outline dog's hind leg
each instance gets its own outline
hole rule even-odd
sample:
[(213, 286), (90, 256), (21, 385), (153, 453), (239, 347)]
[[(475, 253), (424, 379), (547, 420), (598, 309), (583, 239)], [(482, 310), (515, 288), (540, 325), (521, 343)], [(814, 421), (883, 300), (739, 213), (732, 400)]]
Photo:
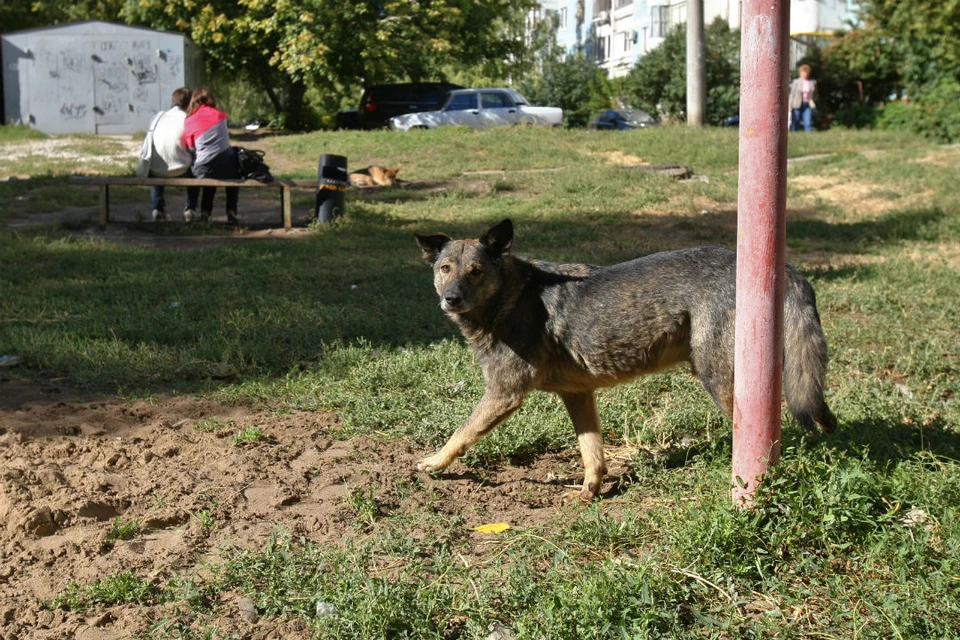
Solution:
[(582, 501), (591, 501), (597, 496), (601, 488), (606, 469), (603, 451), (603, 441), (594, 391), (582, 393), (560, 393), (561, 397), (574, 424), (585, 470), (585, 477), (581, 491), (565, 496), (564, 502), (576, 497)]
[(506, 393), (488, 388), (480, 402), (469, 417), (450, 438), (441, 450), (417, 463), (417, 470), (432, 472), (444, 470), (479, 440), (507, 418), (521, 406), (524, 394)]

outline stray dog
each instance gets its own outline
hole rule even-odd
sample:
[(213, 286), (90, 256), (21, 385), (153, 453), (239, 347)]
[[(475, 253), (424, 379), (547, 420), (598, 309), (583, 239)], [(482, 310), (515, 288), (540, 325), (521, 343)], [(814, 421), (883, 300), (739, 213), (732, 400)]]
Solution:
[(351, 186), (363, 188), (367, 187), (384, 186), (391, 186), (395, 184), (397, 175), (400, 171), (400, 167), (392, 168), (371, 165), (366, 168), (349, 174), (348, 179)]
[[(535, 388), (559, 394), (575, 427), (585, 470), (583, 490), (565, 497), (589, 501), (598, 496), (606, 470), (595, 393), (596, 388), (611, 386), (685, 361), (729, 420), (733, 416), (736, 253), (723, 248), (703, 247), (654, 254), (616, 265), (554, 264), (509, 255), (513, 237), (512, 221), (504, 220), (478, 239), (454, 240), (444, 234), (414, 234), (425, 258), (432, 266), (441, 309), (458, 325), (481, 364), (486, 382), (485, 394), (468, 419), (437, 453), (418, 462), (418, 469), (429, 472), (442, 471), (520, 407), (526, 394)], [(803, 427), (811, 430), (816, 422), (826, 433), (835, 430), (836, 420), (822, 396), (828, 353), (811, 284), (787, 265), (785, 291), (785, 333), (783, 386), (789, 409)]]

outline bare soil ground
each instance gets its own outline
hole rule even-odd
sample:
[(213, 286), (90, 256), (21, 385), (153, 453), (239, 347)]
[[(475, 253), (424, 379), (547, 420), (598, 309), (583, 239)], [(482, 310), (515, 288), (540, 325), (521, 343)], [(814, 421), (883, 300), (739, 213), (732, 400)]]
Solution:
[[(326, 414), (231, 406), (208, 399), (183, 396), (158, 396), (152, 400), (95, 396), (59, 386), (0, 377), (0, 638), (55, 638), (120, 639), (144, 632), (164, 612), (138, 606), (106, 607), (81, 614), (49, 609), (46, 603), (74, 581), (84, 586), (108, 575), (129, 571), (163, 583), (175, 572), (193, 574), (224, 545), (259, 549), (278, 528), (332, 545), (357, 532), (355, 517), (345, 500), (352, 489), (374, 487), (390, 513), (421, 513), (427, 500), (451, 514), (463, 514), (468, 528), (493, 521), (528, 527), (546, 522), (558, 515), (563, 479), (576, 473), (576, 454), (544, 455), (525, 465), (488, 469), (483, 481), (460, 464), (440, 479), (416, 473), (414, 462), (428, 452), (412, 449), (407, 441), (332, 438), (338, 418)], [(245, 637), (307, 637), (296, 621), (245, 621), (228, 602), (219, 630)], [(116, 520), (141, 523), (141, 533), (128, 541), (107, 539)], [(391, 489), (417, 475), (421, 489), (391, 503)], [(232, 436), (249, 426), (259, 429), (266, 438), (253, 444), (237, 444)], [(205, 513), (215, 524), (205, 527), (199, 514)]]

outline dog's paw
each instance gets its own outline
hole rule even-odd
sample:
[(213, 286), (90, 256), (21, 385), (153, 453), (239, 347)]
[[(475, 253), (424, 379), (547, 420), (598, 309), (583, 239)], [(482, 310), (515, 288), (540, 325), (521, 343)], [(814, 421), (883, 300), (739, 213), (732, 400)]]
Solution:
[(449, 464), (437, 454), (434, 455), (417, 462), (416, 467), (418, 471), (430, 473), (438, 472), (444, 470)]
[(590, 503), (598, 498), (598, 493), (585, 487), (579, 491), (572, 491), (564, 493), (561, 500), (562, 506), (575, 505), (585, 505)]

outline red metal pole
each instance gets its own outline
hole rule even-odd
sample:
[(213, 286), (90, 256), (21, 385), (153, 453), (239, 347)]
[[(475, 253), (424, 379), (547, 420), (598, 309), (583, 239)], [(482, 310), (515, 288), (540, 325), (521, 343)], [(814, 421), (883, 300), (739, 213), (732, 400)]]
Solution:
[(759, 477), (780, 457), (783, 338), (783, 322), (788, 83), (789, 0), (743, 0), (741, 24), (741, 73), (736, 310), (732, 498), (738, 506), (751, 506)]

